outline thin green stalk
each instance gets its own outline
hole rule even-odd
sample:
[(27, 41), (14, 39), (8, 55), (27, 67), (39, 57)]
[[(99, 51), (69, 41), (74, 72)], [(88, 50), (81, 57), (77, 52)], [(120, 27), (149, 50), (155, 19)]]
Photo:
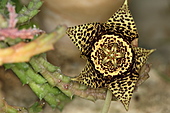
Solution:
[(104, 105), (101, 113), (108, 113), (109, 108), (111, 103), (112, 97), (112, 92), (109, 90), (107, 90), (107, 93)]

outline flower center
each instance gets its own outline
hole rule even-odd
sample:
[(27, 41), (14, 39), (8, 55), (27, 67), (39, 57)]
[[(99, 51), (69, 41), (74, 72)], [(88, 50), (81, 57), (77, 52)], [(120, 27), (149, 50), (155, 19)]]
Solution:
[(113, 47), (111, 47), (111, 49), (106, 48), (102, 48), (102, 49), (106, 56), (104, 58), (102, 62), (104, 64), (110, 61), (113, 65), (115, 68), (116, 68), (118, 64), (117, 63), (117, 59), (124, 57), (124, 54), (123, 53), (118, 51), (118, 48), (116, 42), (115, 44), (114, 42)]
[(103, 35), (101, 39), (98, 41), (94, 43), (94, 48), (92, 48), (91, 57), (91, 61), (93, 62), (95, 69), (99, 71), (99, 72), (105, 76), (109, 76), (107, 75), (114, 76), (120, 75), (123, 73), (129, 68), (132, 62), (132, 57), (133, 55), (131, 45), (130, 45), (121, 38), (119, 36), (111, 35)]

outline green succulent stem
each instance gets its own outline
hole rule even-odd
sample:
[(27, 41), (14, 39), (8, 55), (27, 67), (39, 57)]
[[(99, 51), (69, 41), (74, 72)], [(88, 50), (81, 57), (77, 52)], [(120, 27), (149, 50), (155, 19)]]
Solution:
[[(41, 73), (42, 76), (47, 80), (50, 85), (54, 87), (54, 86), (58, 87), (61, 91), (69, 97), (72, 98), (73, 95), (75, 95), (83, 98), (86, 99), (94, 101), (97, 99), (102, 99), (102, 100), (106, 98), (106, 95), (107, 89), (98, 89), (90, 88), (84, 85), (80, 84), (76, 82), (71, 81), (70, 77), (66, 76), (67, 75), (62, 74), (60, 68), (56, 66), (54, 66), (47, 61), (45, 56), (43, 55), (45, 54), (41, 54), (41, 55), (36, 56), (31, 59), (29, 63), (37, 73)], [(112, 95), (112, 100), (116, 100), (117, 99), (113, 96)], [(52, 69), (49, 69), (49, 67), (52, 67)]]
[(110, 106), (112, 98), (112, 94), (113, 95), (111, 91), (109, 90), (107, 90), (107, 93), (104, 105), (102, 110), (101, 113), (108, 113)]
[(36, 15), (39, 11), (38, 9), (42, 6), (43, 2), (40, 0), (33, 0), (31, 1), (30, 1), (27, 7), (24, 6), (18, 13), (18, 18), (17, 16), (18, 22), (19, 23), (23, 23), (29, 20)]
[[(63, 109), (64, 105), (70, 101), (71, 100), (56, 87), (53, 87), (47, 83), (47, 82), (42, 76), (37, 73), (29, 66), (28, 67), (26, 66), (30, 64), (24, 63), (18, 63), (14, 64), (5, 64), (4, 66), (7, 68), (11, 68), (15, 74), (16, 74), (23, 84), (28, 84), (36, 95), (40, 98), (40, 100), (44, 98), (47, 103), (53, 108), (57, 108), (61, 110)], [(59, 96), (60, 94), (60, 98), (58, 98)], [(25, 68), (26, 67), (28, 68)]]
[[(6, 103), (3, 97), (4, 97), (1, 92), (1, 87), (0, 89), (0, 113), (27, 113), (27, 109), (23, 107), (21, 107), (11, 106)], [(35, 113), (37, 113), (36, 111)]]

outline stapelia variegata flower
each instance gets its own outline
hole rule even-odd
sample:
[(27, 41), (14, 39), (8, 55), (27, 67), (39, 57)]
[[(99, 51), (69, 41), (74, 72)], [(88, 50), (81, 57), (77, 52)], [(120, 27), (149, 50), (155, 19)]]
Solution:
[(87, 64), (78, 77), (71, 79), (73, 80), (86, 85), (93, 88), (108, 88), (118, 100), (120, 100), (124, 106), (127, 111), (128, 109), (130, 100), (132, 96), (134, 90), (139, 78), (140, 78), (139, 74), (141, 69), (145, 64), (148, 57), (154, 50), (148, 50), (143, 48), (137, 47), (138, 44), (133, 43), (138, 40), (138, 33), (132, 16), (128, 7), (127, 0), (125, 0), (124, 4), (104, 23), (99, 23), (97, 22), (80, 25), (74, 27), (70, 27), (66, 30), (68, 35), (81, 52), (81, 57), (87, 60)]

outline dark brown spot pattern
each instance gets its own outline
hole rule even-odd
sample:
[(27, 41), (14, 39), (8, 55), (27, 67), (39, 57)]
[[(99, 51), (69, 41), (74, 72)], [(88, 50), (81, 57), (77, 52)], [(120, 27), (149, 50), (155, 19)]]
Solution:
[(93, 23), (89, 23), (68, 28), (67, 32), (66, 32), (73, 42), (78, 48), (81, 52), (81, 57), (87, 60), (85, 67), (82, 71), (79, 76), (72, 79), (73, 80), (86, 85), (93, 88), (107, 88), (112, 91), (113, 95), (120, 101), (121, 101), (127, 111), (128, 109), (130, 100), (132, 96), (134, 90), (139, 78), (139, 73), (143, 65), (145, 64), (148, 57), (154, 50), (149, 50), (142, 48), (133, 46), (131, 41), (138, 39), (138, 35), (135, 23), (131, 14), (128, 8), (127, 0), (125, 0), (124, 4), (104, 23), (99, 23), (97, 22)]

